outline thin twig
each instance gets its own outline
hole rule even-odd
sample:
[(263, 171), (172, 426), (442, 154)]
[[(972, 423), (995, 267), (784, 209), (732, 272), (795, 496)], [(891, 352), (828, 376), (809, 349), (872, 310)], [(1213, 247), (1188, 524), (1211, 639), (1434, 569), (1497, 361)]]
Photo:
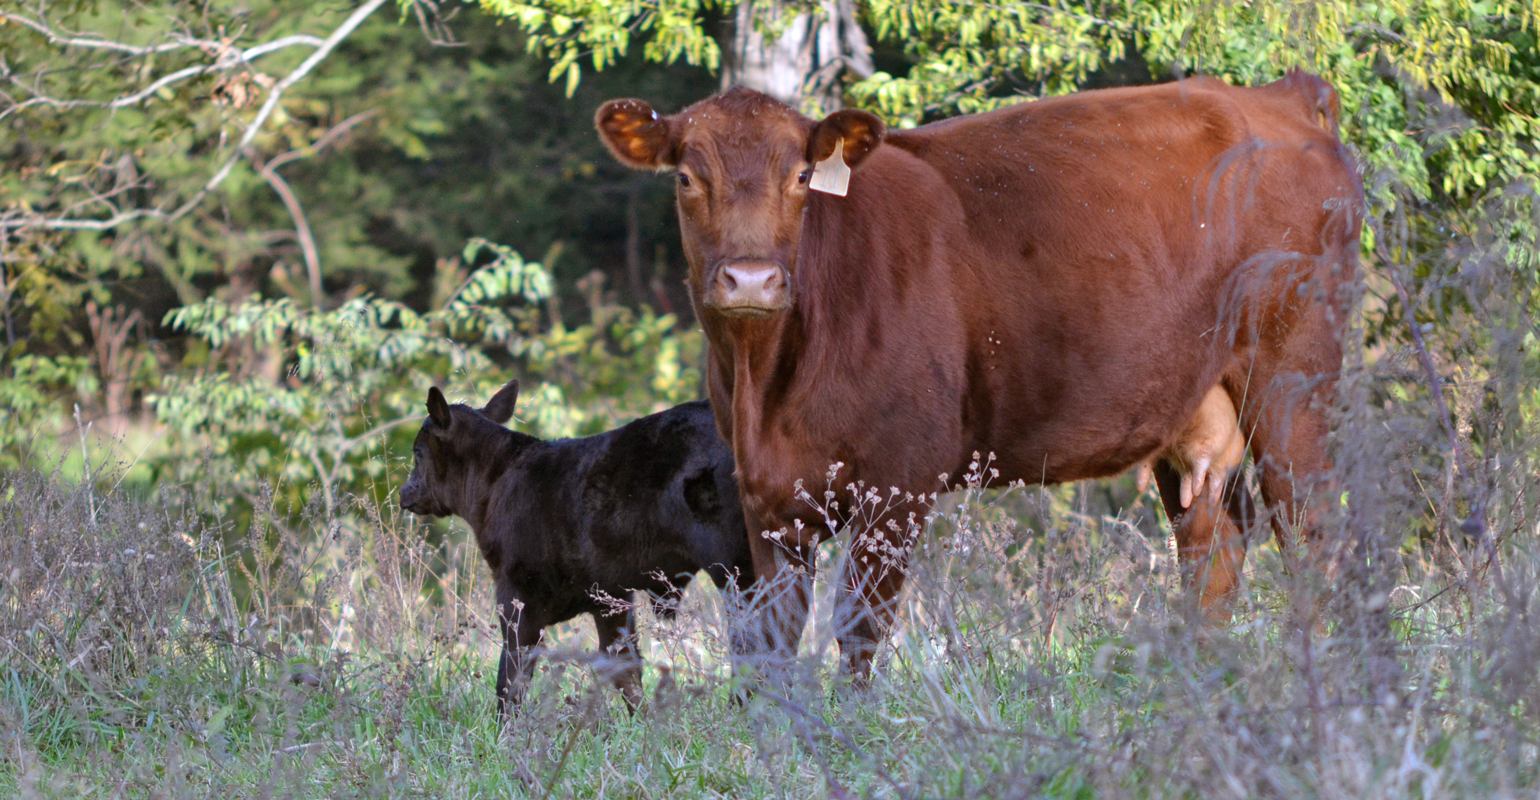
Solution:
[(288, 152), (266, 163), (257, 165), (259, 172), (280, 197), (296, 226), (295, 232), (306, 266), (312, 307), (319, 309), (323, 304), (323, 286), (318, 251), (308, 219), (296, 194), (289, 185), (276, 171), (278, 167), (296, 160), (312, 156), (355, 126), (373, 116), (376, 110), (370, 109), (350, 117), (332, 128), (311, 145)]
[(145, 46), (135, 46), (98, 37), (89, 38), (62, 36), (56, 33), (44, 22), (10, 12), (0, 11), (0, 20), (24, 26), (44, 36), (52, 43), (57, 45), (93, 49), (101, 49), (124, 53), (133, 56), (142, 56), (198, 46), (197, 40), (182, 39), (157, 45)]
[(267, 163), (267, 168), (274, 169), (296, 160), (312, 157), (352, 128), (376, 115), (377, 109), (371, 108), (347, 118), (330, 129), (313, 143), (305, 147), (297, 149), (276, 157)]

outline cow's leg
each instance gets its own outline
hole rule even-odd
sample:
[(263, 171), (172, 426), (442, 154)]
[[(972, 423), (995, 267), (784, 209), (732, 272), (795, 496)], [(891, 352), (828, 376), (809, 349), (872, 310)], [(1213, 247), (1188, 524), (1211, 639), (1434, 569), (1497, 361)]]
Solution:
[(543, 623), (533, 611), (511, 594), (499, 590), (500, 597), (497, 608), (504, 634), (504, 644), (500, 655), (496, 684), (497, 705), (501, 722), (506, 724), (514, 708), (521, 702), (538, 658), (538, 648), (543, 640)]
[(1242, 426), (1260, 476), (1262, 499), (1288, 563), (1299, 560), (1297, 534), (1302, 534), (1317, 568), (1330, 569), (1321, 541), (1321, 515), (1334, 499), (1330, 476), (1331, 465), (1327, 448), (1331, 413), (1342, 357), (1332, 312), (1321, 306), (1300, 313), (1286, 335), (1273, 340), (1264, 337), (1245, 373), (1235, 369), (1224, 381), (1240, 412)]
[(608, 676), (615, 687), (619, 690), (629, 709), (634, 713), (643, 699), (642, 680), (642, 662), (637, 649), (637, 638), (633, 611), (629, 609), (621, 613), (607, 614), (600, 612), (593, 614), (601, 653), (600, 663), (602, 674)]
[(1197, 492), (1187, 510), (1180, 506), (1180, 473), (1166, 461), (1160, 459), (1155, 466), (1154, 473), (1167, 516), (1172, 523), (1184, 583), (1198, 591), (1200, 604), (1211, 621), (1221, 623), (1228, 620), (1245, 556), (1245, 540), (1231, 512), (1233, 492), (1245, 490), (1228, 476), (1223, 476), (1225, 489), (1217, 501), (1207, 492)]
[(750, 550), (757, 579), (752, 588), (744, 594), (748, 606), (733, 617), (731, 645), (735, 655), (782, 677), (793, 661), (808, 616), (813, 569), (813, 549), (811, 544), (790, 540), (795, 535), (788, 525), (773, 527), (750, 518), (747, 523), (750, 534)]
[(873, 661), (881, 641), (888, 635), (898, 607), (898, 596), (903, 586), (907, 568), (907, 549), (897, 553), (884, 546), (887, 541), (868, 534), (853, 539), (835, 590), (835, 629), (842, 656), (842, 669), (859, 689), (869, 684)]

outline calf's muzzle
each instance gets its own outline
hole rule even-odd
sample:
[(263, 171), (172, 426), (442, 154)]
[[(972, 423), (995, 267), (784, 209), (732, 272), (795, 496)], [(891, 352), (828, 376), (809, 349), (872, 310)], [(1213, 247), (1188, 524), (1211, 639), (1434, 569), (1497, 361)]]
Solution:
[(705, 305), (709, 308), (731, 314), (768, 314), (790, 306), (789, 284), (786, 269), (778, 263), (762, 261), (738, 261), (724, 263), (718, 268), (706, 294)]

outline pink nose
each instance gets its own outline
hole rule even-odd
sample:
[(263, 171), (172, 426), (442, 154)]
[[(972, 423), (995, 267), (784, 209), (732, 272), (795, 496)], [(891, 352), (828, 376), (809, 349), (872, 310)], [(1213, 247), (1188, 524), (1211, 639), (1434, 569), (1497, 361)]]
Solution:
[(737, 262), (722, 267), (706, 299), (706, 306), (724, 311), (771, 312), (789, 306), (789, 296), (785, 269), (778, 264), (763, 262)]

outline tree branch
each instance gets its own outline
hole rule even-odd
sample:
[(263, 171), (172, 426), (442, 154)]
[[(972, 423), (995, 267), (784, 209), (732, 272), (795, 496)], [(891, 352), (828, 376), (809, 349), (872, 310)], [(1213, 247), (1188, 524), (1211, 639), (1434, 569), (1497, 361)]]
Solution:
[(377, 109), (369, 109), (352, 116), (330, 129), (315, 142), (306, 147), (293, 150), (275, 158), (267, 163), (267, 168), (274, 169), (296, 160), (313, 156), (357, 125), (371, 118), (377, 113)]
[(29, 100), (14, 104), (0, 113), (0, 121), (31, 106), (45, 106), (61, 109), (69, 109), (85, 107), (115, 109), (139, 104), (163, 88), (187, 79), (212, 72), (223, 72), (248, 63), (264, 55), (293, 46), (306, 46), (319, 47), (325, 43), (318, 37), (307, 35), (293, 35), (240, 51), (221, 43), (212, 43), (200, 48), (215, 55), (215, 62), (208, 64), (191, 66), (166, 75), (137, 92), (107, 101), (83, 100), (63, 100), (43, 95), (27, 87), (11, 71), (8, 64), (0, 60), (0, 74), (13, 84), (34, 94)]
[[(41, 19), (34, 19), (10, 12), (0, 11), (0, 20), (20, 25), (31, 29), (47, 38), (50, 43), (64, 47), (105, 50), (122, 53), (134, 57), (139, 57), (189, 48), (197, 48), (209, 53), (222, 55), (230, 49), (229, 42), (174, 35), (172, 41), (150, 46), (136, 46), (93, 35), (82, 37), (60, 35)], [(319, 37), (306, 34), (295, 34), (248, 49), (244, 54), (246, 61), (273, 51), (298, 44), (320, 47), (324, 41)]]
[(180, 37), (175, 41), (149, 46), (136, 46), (113, 41), (100, 37), (73, 37), (60, 35), (44, 22), (10, 12), (0, 11), (0, 20), (29, 28), (44, 36), (52, 43), (61, 46), (108, 50), (127, 54), (133, 56), (143, 56), (197, 46), (196, 40), (186, 39)]
[(314, 143), (306, 147), (290, 151), (258, 167), (259, 172), (280, 196), (296, 225), (296, 236), (306, 263), (312, 306), (319, 309), (322, 305), (323, 292), (322, 279), (317, 248), (308, 221), (298, 197), (287, 183), (276, 171), (278, 167), (298, 159), (312, 156), (352, 128), (376, 114), (373, 108), (347, 119), (330, 129)]
[[(169, 211), (163, 207), (135, 209), (117, 212), (105, 219), (82, 219), (65, 216), (47, 217), (30, 211), (10, 212), (0, 216), (0, 230), (31, 228), (59, 230), (107, 230), (134, 220), (151, 219), (163, 222), (174, 221), (188, 214), (228, 177), (236, 163), (276, 109), (284, 92), (304, 78), (386, 0), (369, 0), (356, 9), (295, 69), (269, 89), (267, 98), (230, 152), (207, 182), (185, 202)], [(310, 44), (313, 37), (291, 36), (249, 49), (226, 61), (216, 59), (215, 63), (199, 69), (209, 71), (227, 62), (232, 66), (278, 48), (280, 42), (286, 47), (295, 44)], [(99, 44), (107, 40), (85, 39), (81, 41)], [(211, 43), (227, 49), (227, 45)]]
[(189, 209), (227, 177), (235, 162), (276, 108), (283, 92), (302, 79), (332, 52), (334, 48), (387, 0), (370, 0), (357, 9), (298, 67), (270, 90), (268, 98), (225, 162), (200, 192), (183, 207)]
[(322, 292), (322, 284), (318, 254), (311, 230), (301, 204), (290, 186), (272, 168), (270, 164), (259, 167), (259, 172), (280, 197), (295, 223), (297, 237), (306, 266), (311, 296), (311, 305), (316, 308), (321, 308)]

